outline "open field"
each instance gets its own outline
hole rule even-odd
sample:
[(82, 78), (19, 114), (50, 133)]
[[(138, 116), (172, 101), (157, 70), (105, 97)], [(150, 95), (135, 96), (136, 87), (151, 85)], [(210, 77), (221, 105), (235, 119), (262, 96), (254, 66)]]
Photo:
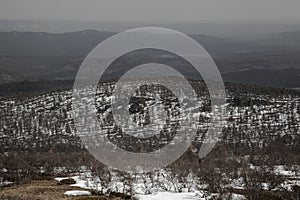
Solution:
[(71, 185), (59, 185), (57, 181), (53, 180), (44, 180), (42, 181), (32, 181), (28, 183), (14, 186), (10, 187), (2, 188), (0, 191), (0, 198), (4, 200), (4, 199), (11, 200), (9, 199), (22, 200), (36, 200), (40, 199), (49, 200), (58, 200), (63, 199), (65, 200), (78, 199), (82, 200), (87, 199), (104, 200), (109, 198), (102, 197), (96, 196), (82, 197), (68, 196), (63, 194), (67, 191), (74, 190), (82, 190), (82, 189), (74, 187), (69, 186)]

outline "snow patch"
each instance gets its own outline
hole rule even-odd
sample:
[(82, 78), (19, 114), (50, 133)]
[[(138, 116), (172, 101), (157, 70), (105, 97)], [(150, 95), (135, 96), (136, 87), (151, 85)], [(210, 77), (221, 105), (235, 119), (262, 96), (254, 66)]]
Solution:
[(197, 193), (181, 193), (163, 192), (157, 192), (156, 194), (144, 195), (136, 195), (136, 197), (140, 200), (171, 200), (169, 199), (176, 200), (181, 200), (185, 199), (190, 200), (200, 200), (205, 199), (205, 197), (203, 198)]
[(65, 195), (72, 196), (88, 196), (92, 194), (88, 191), (74, 190), (70, 191), (68, 191), (64, 193)]

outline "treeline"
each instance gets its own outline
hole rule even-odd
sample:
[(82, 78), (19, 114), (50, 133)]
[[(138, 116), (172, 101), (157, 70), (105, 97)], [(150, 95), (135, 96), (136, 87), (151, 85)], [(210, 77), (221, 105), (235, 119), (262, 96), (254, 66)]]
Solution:
[(66, 90), (72, 88), (73, 84), (74, 84), (74, 80), (40, 80), (38, 81), (25, 81), (15, 82), (0, 84), (0, 95), (4, 96), (25, 95), (37, 95), (42, 93), (46, 93), (54, 91), (61, 91)]
[[(4, 96), (25, 95), (34, 95), (51, 92), (67, 90), (72, 88), (75, 81), (71, 79), (69, 80), (45, 80), (27, 81), (13, 82), (0, 84), (0, 95)], [(225, 86), (226, 90), (233, 93), (237, 95), (244, 94), (263, 95), (267, 95), (273, 97), (285, 95), (300, 96), (300, 91), (298, 90), (283, 88), (279, 88), (264, 86), (259, 86), (251, 84), (244, 84), (225, 82)], [(192, 87), (197, 90), (203, 91), (207, 91), (207, 87), (203, 81), (196, 81), (190, 80)], [(108, 82), (107, 80), (104, 82)], [(114, 80), (114, 82), (118, 80)]]

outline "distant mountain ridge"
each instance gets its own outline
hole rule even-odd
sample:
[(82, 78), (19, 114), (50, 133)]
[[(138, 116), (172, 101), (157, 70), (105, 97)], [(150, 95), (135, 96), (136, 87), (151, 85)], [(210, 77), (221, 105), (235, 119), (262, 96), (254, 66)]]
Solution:
[[(11, 56), (85, 56), (89, 52), (97, 45), (104, 40), (115, 34), (114, 32), (107, 32), (92, 30), (86, 30), (82, 31), (65, 33), (56, 33), (34, 32), (19, 32), (15, 31), (7, 32), (0, 32), (0, 55)], [(225, 47), (229, 47), (231, 51), (239, 50), (245, 48), (250, 48), (250, 46), (236, 41), (209, 36), (201, 34), (191, 35), (191, 37), (207, 48), (212, 53), (217, 53), (228, 52), (228, 49), (224, 50)]]
[(109, 32), (102, 32), (90, 30), (86, 30), (84, 31), (55, 34), (51, 33), (39, 32), (19, 32), (15, 31), (9, 32), (0, 32), (0, 55), (13, 56), (71, 56), (83, 56), (93, 49), (97, 44), (109, 37), (115, 33)]
[[(78, 69), (82, 62), (89, 52), (101, 42), (117, 33), (92, 30), (86, 30), (77, 32), (59, 33), (33, 32), (19, 32), (15, 31), (7, 32), (0, 32), (0, 83), (13, 81), (34, 80), (61, 80), (74, 79)], [(264, 85), (280, 87), (287, 87), (296, 88), (300, 87), (299, 75), (300, 73), (300, 48), (295, 47), (295, 41), (300, 41), (300, 32), (295, 31), (277, 34), (263, 41), (242, 42), (238, 40), (220, 38), (201, 34), (193, 35), (189, 35), (202, 45), (210, 54), (213, 58), (226, 81)], [(192, 73), (189, 77), (194, 77)], [(284, 68), (289, 70), (282, 71)], [(277, 39), (275, 37), (284, 39)]]
[[(5, 56), (84, 56), (92, 50), (97, 45), (104, 40), (117, 33), (118, 32), (111, 32), (92, 30), (83, 30), (83, 31), (60, 33), (32, 32), (20, 32), (16, 31), (6, 32), (0, 32), (0, 55)], [(274, 35), (263, 42), (259, 41), (261, 45), (256, 42), (242, 42), (237, 40), (220, 38), (218, 37), (201, 34), (189, 35), (191, 37), (205, 47), (210, 53), (215, 55), (242, 52), (253, 52), (279, 50), (283, 46), (298, 44), (300, 45), (300, 32), (287, 32)], [(278, 43), (272, 42), (274, 40)]]
[(270, 36), (263, 41), (261, 41), (265, 44), (274, 45), (288, 46), (292, 46), (299, 47), (300, 49), (300, 30), (298, 31), (288, 31), (282, 32), (278, 34), (274, 34)]

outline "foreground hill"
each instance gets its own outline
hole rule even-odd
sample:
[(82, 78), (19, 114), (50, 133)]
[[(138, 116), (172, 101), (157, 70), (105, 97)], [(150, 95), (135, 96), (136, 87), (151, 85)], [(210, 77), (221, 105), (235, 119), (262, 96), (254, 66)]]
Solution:
[[(239, 194), (254, 199), (295, 199), (300, 162), (300, 93), (293, 90), (260, 87), (248, 85), (232, 84), (226, 84), (227, 100), (226, 122), (220, 140), (211, 153), (203, 159), (198, 159), (198, 152), (202, 144), (207, 125), (211, 121), (209, 97), (204, 83), (196, 81), (191, 81), (192, 85), (201, 96), (198, 100), (200, 107), (192, 108), (199, 117), (199, 124), (194, 124), (199, 130), (191, 148), (179, 159), (161, 172), (132, 177), (122, 173), (112, 172), (97, 161), (87, 152), (79, 137), (75, 128), (72, 110), (72, 92), (69, 88), (49, 92), (45, 82), (41, 84), (36, 83), (37, 89), (29, 93), (27, 89), (14, 94), (7, 94), (0, 97), (0, 185), (12, 182), (17, 184), (43, 177), (68, 176), (74, 173), (85, 173), (83, 177), (77, 180), (82, 185), (91, 189), (97, 188), (101, 185), (101, 194), (111, 191), (115, 191), (115, 186), (119, 181), (126, 194), (131, 194), (133, 181), (136, 187), (144, 186), (141, 192), (147, 195), (155, 190), (167, 192), (182, 192), (183, 187), (189, 191), (193, 188), (202, 191), (204, 196), (209, 193), (224, 195), (231, 193)], [(149, 86), (139, 89), (131, 100), (128, 108), (133, 121), (142, 126), (147, 126), (152, 118), (156, 124), (164, 125), (163, 130), (157, 135), (160, 140), (152, 140), (156, 137), (137, 140), (119, 131), (118, 126), (112, 119), (110, 104), (114, 82), (99, 83), (96, 99), (92, 101), (96, 104), (99, 119), (110, 141), (116, 145), (129, 151), (140, 152), (152, 150), (170, 143), (178, 127), (178, 106), (186, 107), (184, 102), (179, 104), (171, 94), (159, 87)], [(157, 106), (164, 106), (168, 118), (171, 113), (173, 118), (165, 121), (159, 121), (152, 112)], [(61, 191), (56, 195), (62, 196), (62, 189), (56, 188), (51, 192)], [(162, 96), (159, 100), (153, 97), (153, 93)], [(147, 199), (150, 196), (139, 195)], [(115, 173), (117, 181), (112, 178)], [(166, 192), (158, 194), (164, 196)], [(126, 84), (135, 84), (130, 81)], [(50, 192), (46, 187), (45, 192)], [(178, 81), (178, 87), (182, 84)], [(145, 180), (151, 181), (142, 183)], [(100, 177), (101, 182), (97, 181)]]

